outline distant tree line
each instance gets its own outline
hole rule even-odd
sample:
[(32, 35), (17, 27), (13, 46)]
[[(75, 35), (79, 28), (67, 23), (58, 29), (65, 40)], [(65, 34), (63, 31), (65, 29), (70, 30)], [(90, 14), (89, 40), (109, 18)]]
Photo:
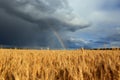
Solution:
[(92, 50), (120, 50), (120, 48), (92, 48), (94, 49), (89, 49)]

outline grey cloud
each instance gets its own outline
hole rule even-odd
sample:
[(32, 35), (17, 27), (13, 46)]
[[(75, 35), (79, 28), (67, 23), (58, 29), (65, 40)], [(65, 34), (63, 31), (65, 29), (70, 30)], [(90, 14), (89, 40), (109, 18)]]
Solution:
[(117, 33), (115, 34), (109, 35), (103, 39), (110, 42), (111, 43), (109, 43), (111, 47), (117, 46), (115, 47), (120, 47), (120, 33), (115, 32)]
[(106, 0), (102, 1), (102, 9), (105, 10), (119, 10), (120, 8), (120, 1), (118, 0)]
[(120, 41), (120, 34), (115, 34), (111, 35), (108, 35), (110, 36), (106, 37), (107, 40), (112, 41)]
[[(83, 25), (82, 23), (78, 23), (77, 21), (81, 19), (79, 19), (76, 21), (76, 17), (78, 16), (74, 17), (74, 14), (72, 14), (70, 9), (69, 6), (68, 7), (66, 0), (65, 1), (61, 0), (57, 0), (56, 2), (56, 0), (52, 1), (46, 0), (46, 2), (41, 0), (35, 0), (33, 3), (33, 0), (23, 0), (25, 1), (17, 0), (12, 0), (11, 2), (7, 0), (3, 0), (5, 1), (0, 1), (1, 5), (1, 6), (5, 11), (18, 17), (33, 23), (40, 24), (41, 24), (42, 19), (45, 23), (46, 21), (48, 25), (50, 24), (54, 24), (55, 25), (56, 23), (60, 23), (57, 25), (60, 25), (60, 27), (63, 26), (67, 26), (67, 28), (65, 29), (71, 30), (71, 26), (73, 28), (81, 29), (82, 28), (87, 28), (83, 26), (86, 26), (86, 24)], [(77, 24), (75, 23), (77, 22)], [(67, 5), (67, 8), (66, 6)], [(51, 22), (52, 20), (52, 23)]]
[[(0, 44), (7, 45), (24, 47), (25, 46), (34, 47), (38, 46), (55, 48), (59, 48), (63, 47), (60, 44), (60, 43), (55, 36), (54, 32), (50, 29), (53, 29), (59, 33), (67, 31), (75, 31), (79, 29), (85, 28), (91, 26), (87, 24), (81, 24), (83, 23), (79, 22), (79, 17), (75, 16), (72, 12), (66, 0), (43, 0), (45, 1), (41, 0), (11, 0), (13, 1), (5, 0), (1, 0), (0, 3)], [(64, 39), (63, 41), (65, 42)]]
[(97, 40), (99, 41), (95, 41), (94, 43), (103, 45), (106, 44), (110, 44), (110, 42), (108, 41)]
[[(92, 43), (90, 44), (96, 44), (100, 46), (103, 47), (107, 46), (105, 47), (112, 47), (117, 46), (115, 47), (120, 47), (120, 34), (116, 32), (116, 34), (111, 34), (107, 35), (104, 37), (98, 39), (98, 40), (90, 42)], [(96, 45), (94, 45), (94, 46), (95, 46)]]
[(78, 49), (82, 48), (89, 49), (92, 47), (88, 45), (90, 44), (90, 42), (82, 38), (72, 38), (74, 37), (70, 38), (71, 39), (68, 38), (65, 43), (68, 48), (73, 49)]
[(57, 41), (54, 35), (53, 36), (53, 32), (50, 31), (52, 30), (41, 30), (39, 26), (35, 24), (30, 23), (19, 18), (14, 17), (16, 16), (11, 16), (8, 14), (4, 12), (0, 11), (1, 12), (0, 15), (0, 44), (3, 45), (7, 45), (13, 47), (11, 46), (16, 47), (32, 47), (30, 48), (39, 47), (46, 47), (57, 48), (61, 48), (61, 45)]

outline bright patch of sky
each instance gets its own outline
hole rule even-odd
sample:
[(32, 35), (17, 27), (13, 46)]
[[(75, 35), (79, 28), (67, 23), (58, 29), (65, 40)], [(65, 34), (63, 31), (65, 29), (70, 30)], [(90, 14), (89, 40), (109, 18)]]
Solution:
[[(78, 14), (81, 18), (83, 20), (87, 22), (91, 23), (91, 27), (90, 27), (83, 29), (80, 30), (74, 33), (71, 33), (70, 35), (71, 37), (77, 39), (78, 41), (78, 36), (81, 42), (81, 38), (86, 41), (90, 42), (91, 43), (87, 45), (91, 46), (89, 45), (96, 47), (94, 46), (100, 47), (102, 47), (98, 45), (104, 45), (107, 41), (108, 43), (106, 44), (110, 47), (111, 47), (110, 45), (111, 43), (114, 47), (115, 45), (120, 47), (120, 40), (116, 41), (113, 41), (109, 43), (108, 38), (107, 40), (108, 36), (111, 36), (112, 39), (112, 35), (116, 36), (116, 37), (113, 38), (119, 38), (120, 36), (119, 37), (117, 36), (115, 35), (120, 35), (120, 15), (119, 17), (120, 11), (120, 0), (71, 0), (73, 1), (69, 0), (67, 1), (69, 1), (69, 5), (73, 8), (73, 13), (74, 13)], [(104, 43), (96, 43), (98, 44), (94, 43), (97, 41), (99, 42), (101, 41)], [(104, 41), (103, 39), (104, 37)]]

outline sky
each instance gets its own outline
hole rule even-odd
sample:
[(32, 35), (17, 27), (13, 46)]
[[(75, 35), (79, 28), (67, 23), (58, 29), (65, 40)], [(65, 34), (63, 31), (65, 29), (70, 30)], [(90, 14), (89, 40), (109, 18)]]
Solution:
[(48, 48), (46, 47), (53, 49), (65, 49), (63, 48), (70, 49), (75, 49), (83, 47), (84, 48), (93, 48), (114, 47), (120, 47), (120, 15), (119, 17), (120, 11), (120, 1), (118, 0), (10, 0), (0, 0), (0, 45), (4, 47), (8, 47), (29, 48)]

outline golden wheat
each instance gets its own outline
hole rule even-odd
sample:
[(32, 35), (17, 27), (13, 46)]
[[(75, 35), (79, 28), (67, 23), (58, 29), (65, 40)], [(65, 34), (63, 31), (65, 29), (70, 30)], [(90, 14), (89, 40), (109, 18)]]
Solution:
[(13, 49), (15, 50), (9, 49), (0, 49), (0, 80), (120, 80), (120, 50), (23, 50)]

